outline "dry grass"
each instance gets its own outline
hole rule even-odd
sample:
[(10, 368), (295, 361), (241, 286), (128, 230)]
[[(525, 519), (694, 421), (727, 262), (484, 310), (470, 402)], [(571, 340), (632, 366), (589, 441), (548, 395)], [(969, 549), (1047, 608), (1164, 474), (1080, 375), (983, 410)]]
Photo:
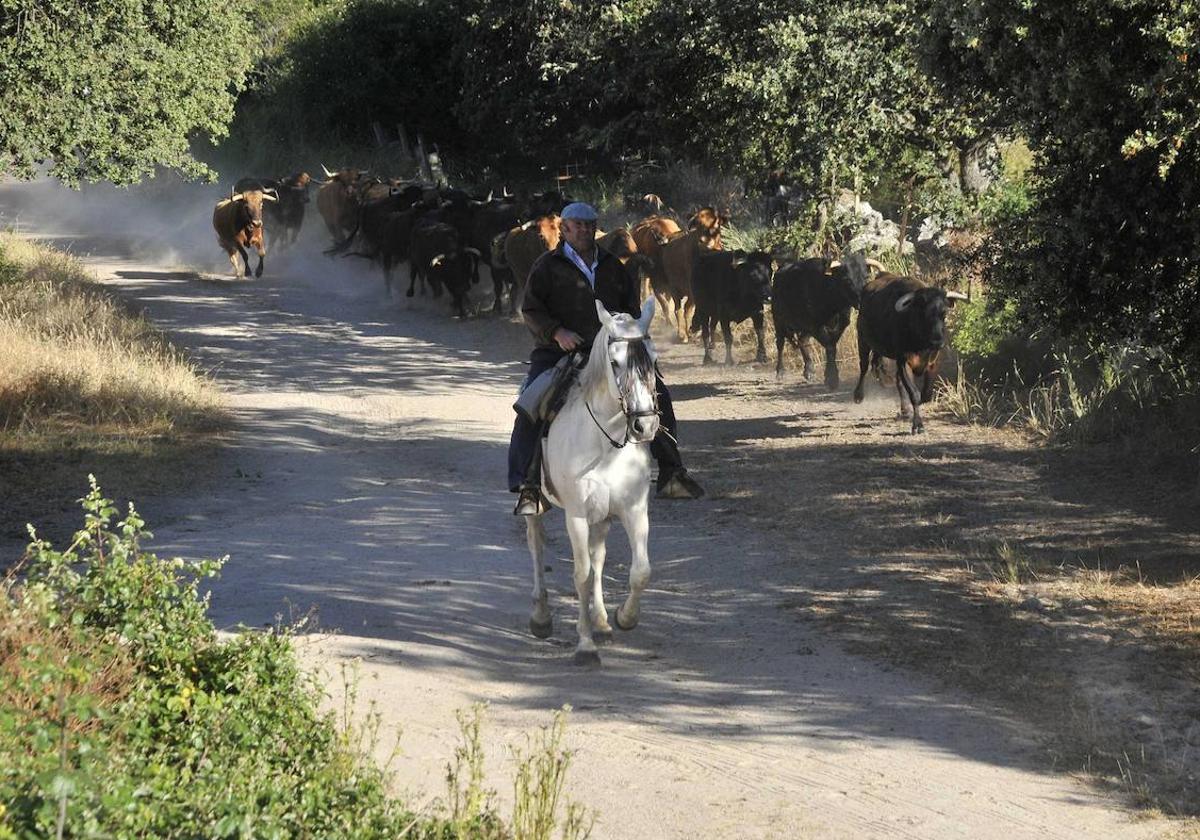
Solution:
[(211, 436), (229, 423), (217, 388), (140, 316), (131, 313), (94, 281), (77, 259), (8, 233), (0, 233), (0, 477), (0, 507), (16, 517), (0, 522), (0, 536), (20, 537), (29, 518), (45, 524), (46, 517), (73, 509), (73, 502), (86, 488), (86, 474), (96, 472), (115, 491), (149, 482), (161, 485), (168, 479), (155, 475), (164, 461), (182, 466), (175, 479), (180, 482)]
[(129, 313), (91, 282), (82, 266), (71, 257), (6, 234), (0, 237), (0, 259), (9, 266), (0, 288), (0, 428), (7, 434), (42, 434), (50, 424), (81, 424), (134, 437), (219, 427), (223, 414), (217, 390), (143, 319)]

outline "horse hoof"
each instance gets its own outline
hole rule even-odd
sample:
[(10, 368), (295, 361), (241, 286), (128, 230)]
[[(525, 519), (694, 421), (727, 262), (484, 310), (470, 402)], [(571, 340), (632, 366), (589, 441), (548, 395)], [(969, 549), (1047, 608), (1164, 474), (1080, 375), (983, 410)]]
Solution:
[(614, 634), (611, 628), (606, 630), (593, 630), (593, 639), (596, 644), (601, 645), (608, 645), (612, 643), (614, 639)]
[(553, 631), (552, 620), (548, 620), (544, 623), (540, 623), (530, 618), (529, 627), (531, 632), (536, 638), (543, 639), (550, 637)]
[(601, 664), (601, 660), (597, 651), (579, 651), (577, 650), (574, 655), (573, 662), (574, 665), (584, 667), (599, 667)]
[(632, 631), (637, 625), (639, 621), (635, 618), (632, 623), (626, 624), (622, 619), (621, 610), (619, 607), (615, 614), (614, 619), (616, 626), (623, 631)]

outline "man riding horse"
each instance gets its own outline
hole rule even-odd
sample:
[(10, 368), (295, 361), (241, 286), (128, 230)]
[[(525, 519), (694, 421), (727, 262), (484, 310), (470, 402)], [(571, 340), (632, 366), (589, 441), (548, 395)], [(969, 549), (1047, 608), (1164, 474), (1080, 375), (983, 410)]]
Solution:
[[(592, 206), (578, 201), (565, 207), (561, 213), (563, 238), (559, 246), (538, 259), (530, 272), (521, 312), (536, 341), (530, 359), (530, 369), (523, 388), (571, 352), (587, 353), (600, 327), (595, 301), (600, 301), (610, 313), (624, 313), (637, 317), (641, 311), (639, 285), (617, 258), (596, 246), (597, 214)], [(509, 457), (509, 489), (520, 494), (514, 515), (535, 515), (542, 509), (540, 443), (544, 427), (518, 412), (510, 442)], [(657, 493), (659, 498), (687, 499), (703, 497), (704, 491), (684, 468), (676, 441), (676, 421), (670, 395), (660, 376), (655, 377), (662, 428), (651, 443), (651, 452), (658, 464)]]

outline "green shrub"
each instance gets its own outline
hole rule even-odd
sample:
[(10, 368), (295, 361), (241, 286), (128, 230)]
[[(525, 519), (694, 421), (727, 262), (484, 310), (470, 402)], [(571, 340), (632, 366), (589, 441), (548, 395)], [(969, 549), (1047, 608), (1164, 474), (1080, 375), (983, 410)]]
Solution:
[[(511, 826), (498, 816), (482, 783), (481, 708), (459, 718), (464, 742), (447, 774), (449, 815), (415, 814), (387, 794), (388, 776), (369, 757), (378, 734), (378, 715), (359, 725), (350, 719), (355, 691), (348, 684), (345, 726), (320, 709), (325, 694), (315, 678), (298, 667), (287, 628), (220, 639), (207, 615), (208, 596), (201, 594), (201, 582), (218, 574), (224, 559), (192, 563), (160, 559), (139, 547), (149, 532), (131, 504), (123, 520), (93, 480), (83, 503), (86, 524), (60, 552), (30, 530), (32, 540), (22, 566), (0, 581), (0, 840), (60, 836), (425, 838), (432, 840), (546, 839), (556, 826), (565, 840), (586, 837), (591, 825), (585, 811), (561, 798), (570, 753), (561, 747), (565, 711), (558, 713), (531, 753), (517, 755), (518, 799)], [(536, 814), (533, 834), (520, 827)]]

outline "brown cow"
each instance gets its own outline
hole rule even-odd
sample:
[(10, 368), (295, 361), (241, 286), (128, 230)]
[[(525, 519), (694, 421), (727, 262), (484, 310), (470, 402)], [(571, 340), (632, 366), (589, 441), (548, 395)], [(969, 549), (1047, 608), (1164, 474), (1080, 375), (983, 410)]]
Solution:
[(667, 285), (665, 275), (662, 270), (661, 253), (662, 247), (673, 238), (682, 234), (680, 227), (673, 219), (659, 216), (652, 216), (641, 221), (632, 228), (631, 235), (639, 253), (646, 257), (646, 271), (648, 278), (648, 288), (643, 290), (643, 299), (653, 292), (658, 302), (658, 310), (668, 323), (672, 323), (671, 309), (665, 296)]
[(617, 257), (637, 280), (649, 279), (651, 261), (640, 252), (629, 228), (621, 227), (613, 231), (606, 233), (597, 232), (597, 246)]
[(345, 169), (332, 173), (322, 166), (328, 180), (322, 183), (317, 194), (317, 207), (336, 245), (343, 243), (356, 231), (358, 221), (358, 208), (357, 193), (367, 173), (363, 170)]
[(522, 296), (530, 272), (534, 263), (541, 254), (558, 248), (561, 236), (561, 221), (558, 215), (549, 215), (539, 217), (509, 231), (504, 245), (505, 262), (512, 272), (514, 279), (514, 295), (518, 298)]
[(251, 274), (246, 246), (253, 246), (260, 257), (253, 276), (261, 278), (266, 250), (263, 240), (263, 229), (262, 210), (264, 200), (273, 201), (277, 200), (273, 194), (259, 190), (250, 190), (239, 193), (231, 193), (231, 197), (218, 203), (213, 211), (213, 225), (220, 245), (227, 253), (233, 268), (234, 277), (240, 276), (238, 257), (239, 253), (244, 265), (244, 273), (247, 278)]
[(695, 227), (687, 232), (676, 236), (661, 247), (660, 257), (664, 287), (655, 289), (655, 293), (664, 307), (668, 304), (663, 298), (670, 298), (674, 303), (676, 329), (680, 342), (689, 342), (689, 330), (695, 311), (695, 302), (692, 290), (692, 277), (697, 257), (701, 250), (722, 251), (719, 228), (715, 231), (701, 227)]

